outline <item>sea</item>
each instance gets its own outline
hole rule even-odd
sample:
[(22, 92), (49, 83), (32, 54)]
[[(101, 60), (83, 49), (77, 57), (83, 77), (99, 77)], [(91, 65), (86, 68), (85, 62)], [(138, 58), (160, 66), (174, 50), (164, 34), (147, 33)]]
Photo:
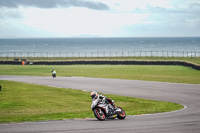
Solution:
[[(37, 38), (15, 39), (0, 39), (0, 56), (14, 56), (7, 53), (12, 53), (16, 55), (20, 53), (29, 53), (33, 52), (38, 53), (59, 53), (57, 52), (64, 53), (79, 53), (79, 57), (82, 52), (82, 56), (87, 53), (109, 53), (110, 55), (115, 54), (115, 55), (119, 52), (124, 53), (129, 53), (137, 51), (148, 51), (146, 52), (155, 51), (178, 51), (178, 52), (182, 51), (187, 52), (187, 51), (200, 52), (200, 37), (139, 37), (135, 38)], [(44, 56), (52, 56), (50, 54)]]

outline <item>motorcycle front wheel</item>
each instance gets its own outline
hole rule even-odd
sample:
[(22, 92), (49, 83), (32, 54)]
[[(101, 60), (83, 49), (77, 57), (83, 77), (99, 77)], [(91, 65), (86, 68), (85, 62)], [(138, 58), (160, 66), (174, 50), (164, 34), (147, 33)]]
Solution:
[(95, 116), (98, 120), (102, 121), (106, 119), (105, 113), (100, 109), (102, 108), (95, 108), (97, 109), (93, 109), (95, 110), (93, 111)]
[(121, 111), (117, 113), (117, 118), (120, 119), (125, 119), (126, 118), (126, 114), (124, 110), (122, 109), (123, 108), (117, 107), (121, 109)]

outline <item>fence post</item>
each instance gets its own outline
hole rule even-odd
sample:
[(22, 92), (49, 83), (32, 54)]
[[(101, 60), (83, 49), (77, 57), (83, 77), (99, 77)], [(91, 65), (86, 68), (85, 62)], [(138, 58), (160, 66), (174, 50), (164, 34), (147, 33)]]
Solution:
[(167, 50), (167, 59), (169, 55), (169, 54)]
[[(69, 57), (84, 57), (84, 53), (85, 53), (85, 57), (106, 57), (126, 57), (124, 56), (131, 57), (129, 56), (138, 57), (159, 57), (159, 56), (168, 58), (169, 57), (173, 57), (171, 58), (178, 57), (191, 57), (189, 58), (196, 57), (200, 57), (200, 52), (198, 51), (161, 51), (155, 50), (157, 51), (131, 51), (133, 52), (127, 51), (117, 51), (113, 53), (112, 54), (112, 51), (105, 52), (107, 51), (97, 52), (88, 52), (88, 54), (87, 56), (87, 52), (83, 52), (83, 56), (82, 54), (79, 50), (79, 52), (49, 52), (51, 53), (47, 52), (0, 52), (0, 57), (4, 57), (8, 59), (11, 57), (17, 58), (16, 57), (20, 58), (27, 57), (27, 58), (32, 57), (36, 58), (37, 57), (43, 57), (47, 58), (52, 57)], [(66, 54), (66, 55), (63, 54), (67, 53)]]

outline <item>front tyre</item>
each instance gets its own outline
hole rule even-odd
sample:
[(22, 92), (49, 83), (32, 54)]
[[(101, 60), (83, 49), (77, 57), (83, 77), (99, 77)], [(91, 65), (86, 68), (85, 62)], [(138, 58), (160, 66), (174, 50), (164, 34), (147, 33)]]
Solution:
[(125, 119), (126, 118), (126, 114), (124, 110), (122, 108), (118, 107), (118, 108), (122, 110), (119, 112), (117, 112), (117, 118), (120, 119)]
[(102, 108), (95, 108), (97, 109), (93, 109), (95, 110), (93, 111), (95, 116), (98, 120), (103, 121), (106, 119), (105, 114), (101, 109)]

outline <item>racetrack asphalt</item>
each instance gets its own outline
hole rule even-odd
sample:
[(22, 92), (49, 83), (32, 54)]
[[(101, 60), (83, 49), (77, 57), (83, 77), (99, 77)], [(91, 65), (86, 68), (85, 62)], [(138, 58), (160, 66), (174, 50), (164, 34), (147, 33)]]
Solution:
[(190, 84), (169, 83), (165, 82), (142, 81), (132, 80), (111, 79), (99, 78), (70, 77), (58, 77), (54, 79), (51, 77), (27, 76), (12, 76), (0, 75), (0, 80), (7, 80), (24, 82), (57, 87), (79, 89), (79, 90), (92, 91), (94, 90), (101, 93), (105, 93), (121, 95), (141, 98), (161, 101), (165, 101), (177, 103), (181, 104), (185, 106), (185, 108), (177, 111), (163, 113), (149, 114), (145, 115), (129, 116), (124, 120), (113, 120), (99, 121), (95, 119), (72, 119), (68, 120), (48, 121), (32, 122), (0, 124), (0, 133), (35, 133), (33, 132), (42, 133), (86, 133), (93, 132), (98, 133), (102, 132), (127, 133), (200, 133), (200, 85)]

